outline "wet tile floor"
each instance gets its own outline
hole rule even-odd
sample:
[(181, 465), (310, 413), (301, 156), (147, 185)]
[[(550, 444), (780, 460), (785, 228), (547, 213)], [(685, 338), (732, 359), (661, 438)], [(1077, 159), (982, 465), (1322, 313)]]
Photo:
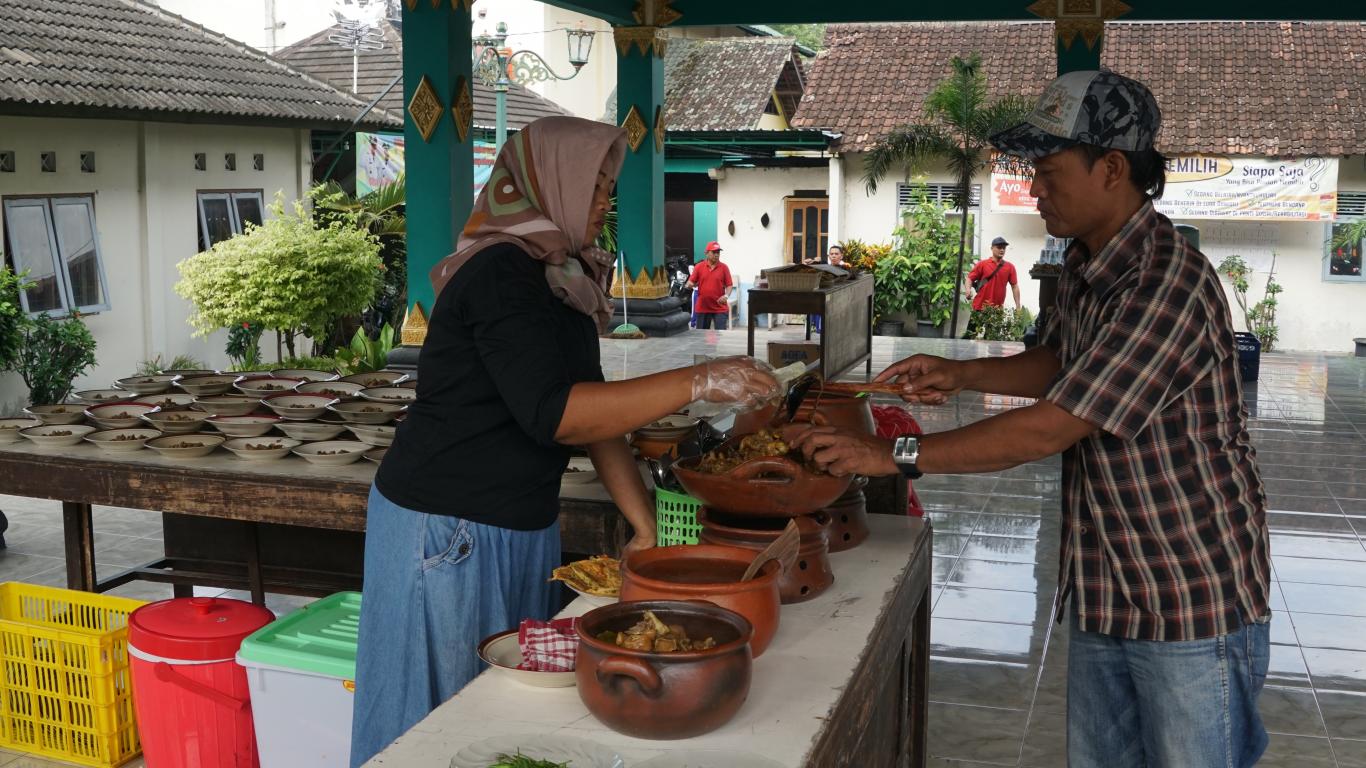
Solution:
[[(1305, 353), (1276, 353), (1263, 356), (1259, 383), (1247, 389), (1252, 431), (1270, 498), (1274, 581), (1271, 671), (1260, 705), (1272, 742), (1260, 765), (1291, 768), (1366, 768), (1366, 471), (1366, 359)], [(1066, 633), (1048, 620), (1057, 579), (1059, 464), (1052, 458), (992, 475), (927, 477), (915, 486), (935, 528), (930, 727), (931, 767), (1013, 766), (1047, 768), (1065, 765)], [(8, 549), (0, 552), (0, 578), (61, 586), (65, 578), (59, 504), (0, 495), (0, 507), (9, 516)], [(693, 332), (679, 338), (603, 342), (603, 371), (611, 380), (693, 363), (695, 355), (744, 354), (745, 332)], [(159, 554), (159, 519), (151, 512), (96, 507), (97, 556), (102, 576)], [(917, 351), (962, 358), (1014, 353), (1019, 345), (878, 337), (874, 344), (873, 370)], [(969, 393), (942, 407), (917, 409), (914, 413), (929, 432), (966, 424), (1022, 404), (1017, 400)], [(146, 600), (169, 596), (169, 586), (135, 582), (114, 592)], [(0, 768), (66, 765), (0, 750)], [(307, 599), (270, 595), (268, 604), (278, 613), (302, 605)], [(790, 327), (760, 334), (761, 339), (791, 339), (800, 332)]]

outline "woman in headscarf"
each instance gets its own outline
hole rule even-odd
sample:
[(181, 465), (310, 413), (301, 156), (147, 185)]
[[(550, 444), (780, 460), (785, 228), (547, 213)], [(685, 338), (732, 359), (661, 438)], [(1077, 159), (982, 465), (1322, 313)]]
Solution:
[(559, 562), (558, 491), (572, 445), (585, 446), (604, 485), (635, 531), (626, 552), (655, 546), (654, 506), (623, 436), (696, 400), (756, 404), (777, 395), (777, 382), (750, 358), (732, 358), (618, 382), (603, 382), (598, 341), (611, 319), (610, 288), (614, 257), (594, 247), (625, 152), (625, 132), (612, 125), (554, 116), (532, 123), (506, 142), (453, 253), (431, 270), (437, 294), (419, 363), (417, 396), (376, 476), (369, 501), (351, 762), (358, 767), (460, 689), (481, 670), (474, 647), (482, 637), (517, 626), (523, 618), (548, 619), (557, 609), (557, 586), (546, 581)]

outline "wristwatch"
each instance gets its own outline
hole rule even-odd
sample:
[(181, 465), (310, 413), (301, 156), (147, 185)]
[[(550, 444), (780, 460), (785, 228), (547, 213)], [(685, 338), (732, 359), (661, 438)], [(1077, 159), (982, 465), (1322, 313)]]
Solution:
[(917, 464), (920, 452), (918, 438), (913, 436), (896, 437), (893, 448), (893, 459), (904, 477), (912, 480), (921, 478), (924, 474), (918, 468)]

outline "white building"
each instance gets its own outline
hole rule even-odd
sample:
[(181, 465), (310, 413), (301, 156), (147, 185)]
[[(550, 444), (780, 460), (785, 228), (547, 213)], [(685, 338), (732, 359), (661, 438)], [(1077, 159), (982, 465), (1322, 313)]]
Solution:
[[(311, 185), (311, 129), (347, 127), (365, 104), (260, 54), (153, 8), (103, 0), (86, 4), (80, 16), (59, 0), (24, 0), (28, 18), (24, 50), (7, 49), (24, 62), (20, 76), (0, 76), (0, 229), (6, 261), (39, 285), (24, 296), (28, 310), (60, 314), (79, 309), (98, 343), (96, 367), (78, 381), (79, 387), (107, 387), (112, 379), (130, 375), (140, 361), (189, 353), (211, 366), (226, 365), (223, 332), (195, 339), (187, 322), (191, 307), (173, 291), (179, 262), (265, 216), (277, 193), (288, 203), (301, 198)], [(0, 410), (13, 412), (27, 396), (16, 375), (0, 378)], [(379, 111), (362, 121), (368, 127), (398, 127), (398, 119)], [(135, 39), (107, 32), (116, 26), (137, 30)], [(82, 42), (82, 53), (70, 53), (72, 39)]]

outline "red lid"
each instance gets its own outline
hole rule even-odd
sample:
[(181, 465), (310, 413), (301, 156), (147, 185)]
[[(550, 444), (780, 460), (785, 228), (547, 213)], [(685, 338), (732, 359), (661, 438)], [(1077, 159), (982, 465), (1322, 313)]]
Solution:
[(129, 644), (140, 652), (168, 659), (190, 661), (214, 661), (234, 658), (243, 639), (274, 620), (274, 615), (266, 608), (235, 599), (196, 597), (165, 600), (149, 604), (135, 610), (129, 617)]

